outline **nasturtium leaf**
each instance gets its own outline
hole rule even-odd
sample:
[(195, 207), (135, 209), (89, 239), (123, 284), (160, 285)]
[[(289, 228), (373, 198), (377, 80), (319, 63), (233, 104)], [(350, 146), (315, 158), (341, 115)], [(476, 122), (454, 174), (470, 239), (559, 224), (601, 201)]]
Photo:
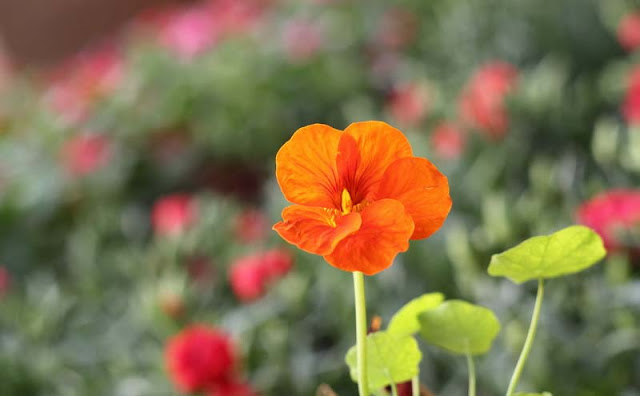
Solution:
[(400, 336), (401, 335), (412, 335), (416, 333), (420, 330), (420, 324), (418, 320), (418, 315), (422, 312), (436, 307), (440, 305), (444, 299), (444, 296), (440, 293), (428, 293), (414, 299), (407, 303), (395, 313), (391, 319), (387, 328), (387, 332)]
[[(422, 356), (415, 338), (410, 336), (397, 336), (384, 331), (380, 331), (367, 335), (367, 365), (368, 381), (370, 389), (377, 389), (393, 383), (401, 383), (409, 380), (419, 373), (418, 366)], [(356, 381), (358, 375), (356, 345), (347, 352), (345, 360), (350, 369), (352, 379)]]
[(473, 355), (482, 354), (489, 350), (500, 329), (500, 323), (492, 311), (486, 308), (458, 300), (450, 300), (443, 303), (438, 307), (424, 312), (419, 315), (419, 319), (421, 326), (420, 335), (428, 342), (458, 354), (464, 354), (469, 353)]
[(515, 396), (554, 396), (550, 393), (548, 392), (545, 392), (541, 393), (516, 393)]
[(571, 226), (549, 235), (533, 237), (502, 253), (493, 255), (487, 272), (493, 276), (504, 276), (517, 283), (521, 283), (533, 279), (556, 277), (581, 271), (595, 264), (607, 254), (599, 235), (590, 228), (583, 226)]

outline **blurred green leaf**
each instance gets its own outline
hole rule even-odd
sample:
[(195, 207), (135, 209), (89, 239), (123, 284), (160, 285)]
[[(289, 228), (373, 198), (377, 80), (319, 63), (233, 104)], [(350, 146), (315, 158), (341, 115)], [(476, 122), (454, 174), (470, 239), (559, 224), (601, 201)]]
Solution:
[(488, 270), (490, 276), (505, 276), (518, 284), (532, 279), (556, 277), (581, 271), (593, 265), (603, 258), (606, 253), (600, 236), (588, 227), (582, 226), (571, 226), (550, 235), (533, 237), (502, 253), (493, 255)]
[(411, 300), (396, 312), (391, 319), (387, 328), (387, 332), (392, 333), (397, 336), (412, 335), (416, 333), (420, 330), (420, 324), (418, 320), (418, 314), (427, 310), (435, 308), (441, 304), (445, 297), (440, 293), (428, 293)]
[(459, 300), (451, 300), (443, 303), (435, 309), (429, 310), (420, 314), (419, 319), (421, 326), (420, 335), (428, 342), (458, 354), (470, 354), (475, 355), (482, 354), (488, 351), (500, 330), (500, 324), (494, 313), (489, 309)]
[(515, 396), (554, 396), (550, 393), (548, 392), (545, 392), (541, 393), (516, 393)]
[[(399, 336), (386, 332), (381, 331), (367, 335), (367, 362), (369, 387), (372, 389), (378, 389), (390, 384), (407, 381), (419, 373), (418, 366), (422, 356), (417, 343), (413, 337), (409, 336)], [(345, 360), (350, 369), (352, 379), (356, 382), (358, 373), (357, 364), (356, 346), (352, 346), (346, 354)]]

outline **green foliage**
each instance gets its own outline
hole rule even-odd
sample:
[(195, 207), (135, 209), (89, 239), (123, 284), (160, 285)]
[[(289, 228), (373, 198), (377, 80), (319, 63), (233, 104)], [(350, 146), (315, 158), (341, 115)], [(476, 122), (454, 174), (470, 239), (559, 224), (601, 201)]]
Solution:
[[(389, 332), (380, 331), (367, 335), (367, 360), (368, 380), (370, 389), (378, 389), (388, 385), (395, 384), (407, 381), (418, 374), (418, 366), (422, 358), (416, 339), (410, 336), (399, 336)], [(357, 362), (356, 347), (352, 346), (346, 354), (345, 360), (350, 369), (352, 380), (357, 381)]]
[(519, 284), (532, 279), (557, 277), (578, 272), (590, 267), (602, 259), (606, 254), (602, 240), (599, 235), (589, 228), (582, 226), (571, 226), (549, 235), (533, 237), (506, 251), (492, 256), (488, 271), (491, 276), (504, 276)]
[(500, 330), (500, 324), (494, 313), (489, 309), (458, 300), (449, 300), (435, 308), (424, 312), (419, 315), (419, 319), (421, 327), (420, 334), (426, 341), (457, 354), (466, 354), (477, 355), (486, 353), (491, 347), (493, 341)]
[(515, 396), (554, 396), (550, 393), (548, 392), (545, 392), (541, 393), (516, 393)]
[(398, 336), (411, 335), (417, 333), (420, 329), (420, 324), (418, 320), (418, 314), (427, 310), (435, 308), (441, 304), (445, 297), (440, 293), (429, 293), (413, 299), (406, 304), (395, 313), (388, 324), (387, 332), (392, 333)]

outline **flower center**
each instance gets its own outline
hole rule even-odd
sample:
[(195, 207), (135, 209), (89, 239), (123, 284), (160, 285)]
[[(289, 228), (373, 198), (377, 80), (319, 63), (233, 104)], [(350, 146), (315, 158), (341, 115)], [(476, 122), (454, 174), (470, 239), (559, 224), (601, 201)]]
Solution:
[(369, 201), (363, 200), (355, 205), (353, 202), (350, 194), (345, 187), (342, 192), (341, 201), (341, 205), (342, 215), (347, 215), (352, 212), (359, 212), (367, 206), (369, 205)]
[(347, 189), (345, 187), (342, 192), (341, 202), (342, 214), (345, 215), (350, 214), (353, 208), (353, 203), (350, 195)]

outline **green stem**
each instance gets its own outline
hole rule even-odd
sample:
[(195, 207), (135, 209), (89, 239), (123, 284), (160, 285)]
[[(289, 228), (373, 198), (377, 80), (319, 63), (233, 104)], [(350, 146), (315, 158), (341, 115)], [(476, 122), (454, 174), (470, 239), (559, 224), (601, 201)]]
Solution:
[(390, 386), (391, 388), (392, 396), (398, 396), (398, 393), (396, 383), (392, 382)]
[(412, 396), (420, 396), (420, 386), (419, 375), (417, 375), (413, 377), (411, 382), (412, 384)]
[(366, 304), (363, 272), (353, 272), (356, 319), (356, 339), (358, 378), (358, 387), (360, 396), (370, 396), (368, 387), (367, 364), (367, 354), (366, 345), (367, 331)]
[(523, 348), (514, 370), (506, 395), (508, 396), (512, 396), (514, 393), (521, 374), (531, 349), (535, 336), (540, 314), (544, 291), (543, 279), (540, 277), (538, 284), (538, 289), (535, 304), (529, 329)]
[(468, 395), (471, 396), (475, 396), (476, 394), (476, 378), (475, 367), (472, 356), (469, 352), (467, 352), (466, 357), (467, 357), (468, 373), (469, 378)]

